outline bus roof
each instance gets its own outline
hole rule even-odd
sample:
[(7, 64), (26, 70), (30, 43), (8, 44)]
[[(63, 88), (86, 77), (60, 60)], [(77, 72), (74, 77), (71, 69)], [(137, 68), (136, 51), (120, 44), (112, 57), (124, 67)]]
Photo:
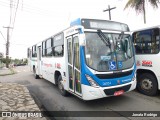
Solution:
[(128, 25), (124, 23), (117, 22), (108, 20), (94, 19), (79, 18), (75, 20), (70, 23), (70, 27), (76, 25), (81, 25), (86, 29), (97, 29), (108, 30), (119, 31), (128, 32), (130, 31)]
[(140, 29), (134, 30), (133, 29), (132, 33), (141, 31), (146, 30), (157, 28), (160, 28), (160, 25), (155, 25), (157, 26), (145, 27)]

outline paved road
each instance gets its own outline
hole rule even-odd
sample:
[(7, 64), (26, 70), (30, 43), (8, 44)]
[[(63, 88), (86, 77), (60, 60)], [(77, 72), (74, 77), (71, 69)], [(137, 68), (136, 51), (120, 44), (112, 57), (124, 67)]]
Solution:
[[(102, 99), (85, 102), (76, 97), (72, 95), (68, 97), (64, 97), (60, 95), (58, 90), (56, 86), (49, 82), (43, 79), (34, 79), (34, 75), (30, 72), (29, 67), (25, 66), (20, 66), (16, 68), (17, 74), (11, 76), (7, 76), (1, 77), (0, 75), (0, 82), (14, 82), (22, 84), (26, 86), (33, 95), (35, 95), (48, 111), (112, 111), (117, 115), (123, 115), (123, 113), (117, 111), (159, 111), (160, 111), (160, 93), (158, 96), (152, 97), (147, 96), (137, 93), (139, 92), (133, 91), (125, 94), (121, 96), (115, 97), (104, 98)], [(141, 120), (145, 119), (150, 120), (154, 119), (155, 120), (159, 120), (160, 118), (150, 118), (128, 117), (108, 117), (107, 120), (135, 120), (139, 119)], [(75, 117), (69, 117), (63, 119), (71, 119), (76, 120), (74, 119), (83, 120), (98, 120), (105, 119), (107, 118), (101, 117), (97, 118), (93, 117), (94, 118), (87, 117), (83, 117), (79, 118)], [(58, 118), (61, 119), (63, 118)]]

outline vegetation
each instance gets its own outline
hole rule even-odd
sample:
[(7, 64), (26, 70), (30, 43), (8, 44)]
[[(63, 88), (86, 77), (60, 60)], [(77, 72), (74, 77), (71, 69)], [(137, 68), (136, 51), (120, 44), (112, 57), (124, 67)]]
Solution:
[[(12, 58), (9, 59), (8, 58), (8, 63), (16, 66), (17, 65), (25, 65), (29, 62), (28, 61), (27, 59), (10, 59)], [(2, 63), (6, 64), (6, 60), (7, 60), (6, 58), (2, 58), (1, 61)]]
[(144, 23), (146, 24), (146, 10), (145, 6), (147, 2), (151, 4), (150, 5), (154, 8), (158, 8), (158, 3), (160, 3), (159, 0), (128, 0), (127, 4), (125, 6), (124, 10), (128, 8), (134, 8), (137, 14), (141, 13), (142, 14), (143, 14)]
[(15, 59), (11, 61), (16, 65), (27, 64), (28, 62), (28, 60), (26, 59)]

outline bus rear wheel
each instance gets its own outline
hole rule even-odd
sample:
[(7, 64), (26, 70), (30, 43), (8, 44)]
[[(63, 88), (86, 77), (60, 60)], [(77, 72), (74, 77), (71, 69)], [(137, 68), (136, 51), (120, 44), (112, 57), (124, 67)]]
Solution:
[(40, 78), (39, 77), (36, 73), (36, 69), (34, 68), (33, 67), (34, 77), (36, 79)]
[(58, 87), (61, 94), (61, 95), (66, 96), (68, 95), (68, 93), (64, 88), (64, 86), (62, 82), (63, 82), (61, 74), (58, 78)]
[(157, 94), (158, 88), (157, 80), (154, 75), (153, 75), (149, 73), (145, 73), (141, 75), (140, 75), (137, 80), (137, 87), (138, 91), (142, 93), (143, 94), (150, 96), (153, 96)]

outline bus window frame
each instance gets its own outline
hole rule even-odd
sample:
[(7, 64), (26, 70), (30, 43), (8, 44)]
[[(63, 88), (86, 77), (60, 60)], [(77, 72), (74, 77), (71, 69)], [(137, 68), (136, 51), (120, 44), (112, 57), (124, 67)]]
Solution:
[[(64, 56), (64, 50), (65, 48), (64, 48), (64, 45), (65, 43), (64, 43), (65, 38), (64, 38), (64, 33), (62, 32), (58, 34), (55, 35), (55, 36), (53, 36), (52, 40), (53, 41), (52, 44), (53, 46), (52, 46), (52, 54), (53, 54), (53, 56), (58, 58), (58, 57), (63, 57)], [(55, 49), (56, 47), (60, 47), (61, 46), (62, 47), (62, 55), (55, 55)], [(62, 40), (62, 41), (60, 41), (60, 43), (57, 44), (55, 44), (56, 41), (55, 39), (57, 36), (61, 36), (62, 38), (60, 40)], [(61, 43), (61, 42), (63, 42)]]

